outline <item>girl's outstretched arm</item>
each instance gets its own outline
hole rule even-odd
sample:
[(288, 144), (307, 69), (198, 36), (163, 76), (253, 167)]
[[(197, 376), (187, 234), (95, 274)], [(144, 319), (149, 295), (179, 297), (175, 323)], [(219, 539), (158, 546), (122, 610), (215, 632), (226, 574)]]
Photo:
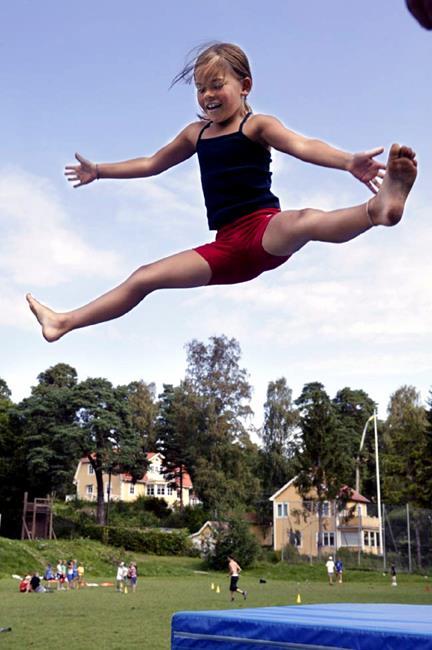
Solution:
[(385, 150), (381, 147), (364, 152), (353, 154), (340, 150), (320, 140), (305, 137), (288, 129), (278, 120), (270, 116), (260, 115), (255, 118), (258, 139), (265, 144), (269, 145), (280, 151), (296, 157), (304, 161), (323, 166), (349, 171), (359, 180), (367, 185), (372, 192), (376, 193), (379, 188), (381, 179), (384, 175), (385, 165), (375, 160), (375, 156), (379, 155)]
[(182, 162), (190, 157), (195, 153), (199, 130), (203, 126), (199, 123), (192, 123), (184, 129), (169, 143), (151, 156), (138, 158), (114, 163), (94, 163), (75, 153), (78, 165), (69, 165), (65, 167), (65, 174), (69, 182), (73, 183), (77, 187), (88, 184), (95, 180), (102, 178), (124, 179), (146, 177), (156, 175)]

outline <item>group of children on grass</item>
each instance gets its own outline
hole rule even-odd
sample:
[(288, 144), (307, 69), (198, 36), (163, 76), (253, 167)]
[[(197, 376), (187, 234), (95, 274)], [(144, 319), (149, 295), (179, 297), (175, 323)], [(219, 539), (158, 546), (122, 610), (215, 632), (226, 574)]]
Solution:
[(27, 575), (20, 581), (19, 588), (20, 592), (26, 593), (33, 592), (41, 593), (53, 590), (53, 586), (58, 590), (80, 589), (85, 585), (84, 580), (84, 575), (85, 571), (83, 563), (75, 559), (67, 561), (59, 560), (55, 568), (48, 562), (42, 578), (40, 577), (39, 572), (35, 571)]
[(117, 569), (116, 580), (116, 591), (124, 593), (127, 593), (128, 586), (131, 588), (132, 592), (136, 592), (137, 582), (137, 575), (138, 577), (137, 564), (131, 561), (127, 567), (122, 560), (118, 565)]

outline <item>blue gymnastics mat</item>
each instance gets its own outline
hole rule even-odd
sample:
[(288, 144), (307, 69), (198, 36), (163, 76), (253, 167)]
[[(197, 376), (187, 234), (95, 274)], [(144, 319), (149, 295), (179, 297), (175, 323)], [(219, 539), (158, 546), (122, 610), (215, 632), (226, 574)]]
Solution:
[(354, 604), (350, 603), (277, 607), (215, 611), (181, 612), (175, 614), (172, 620), (171, 649), (220, 650), (303, 650), (414, 650), (432, 650), (432, 606), (424, 605), (377, 604)]

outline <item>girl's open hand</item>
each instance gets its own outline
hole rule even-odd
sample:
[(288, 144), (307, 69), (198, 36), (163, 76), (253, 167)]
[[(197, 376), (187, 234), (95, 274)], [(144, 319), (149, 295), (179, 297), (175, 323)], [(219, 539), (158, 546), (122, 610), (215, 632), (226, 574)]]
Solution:
[(70, 183), (74, 183), (73, 187), (79, 187), (88, 184), (97, 179), (97, 165), (81, 156), (79, 153), (75, 153), (75, 157), (79, 164), (77, 165), (69, 165), (65, 167), (65, 175)]
[(374, 157), (379, 155), (384, 151), (384, 147), (379, 147), (365, 152), (354, 154), (350, 165), (348, 169), (353, 176), (362, 182), (375, 194), (377, 193), (380, 188), (381, 183), (385, 173), (386, 165), (375, 160)]

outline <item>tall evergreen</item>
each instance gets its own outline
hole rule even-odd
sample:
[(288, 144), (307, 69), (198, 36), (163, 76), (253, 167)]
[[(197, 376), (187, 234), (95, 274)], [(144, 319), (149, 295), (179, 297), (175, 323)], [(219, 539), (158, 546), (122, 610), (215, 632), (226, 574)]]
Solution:
[(422, 534), (422, 520), (425, 515), (418, 508), (430, 508), (432, 501), (432, 458), (430, 454), (430, 432), (427, 413), (421, 402), (419, 392), (413, 386), (402, 386), (391, 395), (388, 410), (388, 415), (385, 425), (385, 452), (383, 456), (383, 491), (384, 499), (389, 503), (404, 506), (408, 503), (417, 508), (412, 511), (411, 521), (414, 528), (417, 560), (418, 568), (422, 566), (421, 538)]
[(267, 397), (264, 406), (264, 422), (261, 431), (262, 447), (260, 451), (260, 464), (259, 469), (262, 480), (262, 496), (257, 505), (257, 510), (263, 523), (271, 521), (272, 517), (272, 505), (268, 498), (292, 477), (293, 470), (292, 461), (296, 445), (296, 432), (298, 427), (299, 415), (292, 398), (292, 391), (288, 386), (285, 378), (281, 377), (275, 381), (268, 382)]
[[(350, 454), (354, 460), (359, 457), (360, 465), (360, 492), (369, 498), (376, 498), (376, 479), (374, 438), (371, 434), (373, 424), (369, 424), (361, 454), (359, 454), (359, 448), (363, 431), (369, 418), (373, 415), (376, 404), (363, 390), (346, 387), (337, 392), (336, 396), (332, 401), (338, 415), (340, 429), (344, 430), (346, 439), (350, 449)], [(355, 487), (355, 478), (354, 473), (351, 477), (347, 477), (347, 482), (350, 487)]]
[(179, 386), (175, 387), (171, 385), (164, 384), (162, 393), (159, 397), (159, 413), (156, 426), (157, 440), (157, 449), (164, 455), (164, 473), (173, 488), (179, 490), (180, 506), (182, 510), (184, 506), (183, 499), (184, 476), (187, 471), (193, 473), (193, 469), (196, 459), (196, 441), (200, 423), (200, 413), (195, 394), (188, 391), (186, 382), (182, 382)]
[(318, 553), (320, 554), (322, 543), (322, 506), (324, 502), (336, 499), (340, 494), (341, 489), (351, 477), (353, 472), (353, 459), (350, 452), (350, 440), (346, 432), (340, 425), (335, 407), (321, 383), (315, 382), (305, 385), (300, 396), (296, 401), (300, 414), (300, 442), (295, 459), (296, 479), (295, 483), (303, 497), (307, 498), (311, 492), (315, 492), (318, 503), (319, 526), (318, 543)]

